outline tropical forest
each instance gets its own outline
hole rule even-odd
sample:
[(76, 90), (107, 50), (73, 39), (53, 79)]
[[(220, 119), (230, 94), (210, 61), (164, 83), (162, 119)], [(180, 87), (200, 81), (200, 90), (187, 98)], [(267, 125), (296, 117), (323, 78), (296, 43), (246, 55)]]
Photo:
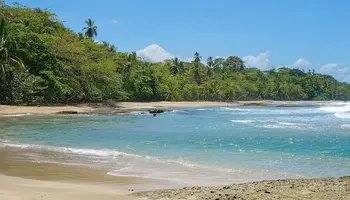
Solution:
[(46, 9), (31, 8), (17, 4), (8, 4), (0, 0), (0, 104), (19, 105), (41, 105), (117, 101), (213, 101), (268, 100), (346, 100), (350, 98), (350, 84), (338, 81), (330, 75), (317, 74), (313, 69), (307, 71), (285, 67), (274, 68), (264, 71), (254, 68), (247, 68), (241, 58), (233, 55), (226, 58), (216, 58), (210, 57), (203, 59), (199, 52), (194, 52), (192, 61), (185, 61), (175, 58), (156, 63), (146, 59), (139, 58), (135, 52), (119, 52), (116, 44), (111, 44), (107, 41), (99, 42), (95, 40), (99, 30), (97, 25), (93, 19), (87, 19), (82, 23), (81, 32), (75, 32), (64, 26), (57, 15)]

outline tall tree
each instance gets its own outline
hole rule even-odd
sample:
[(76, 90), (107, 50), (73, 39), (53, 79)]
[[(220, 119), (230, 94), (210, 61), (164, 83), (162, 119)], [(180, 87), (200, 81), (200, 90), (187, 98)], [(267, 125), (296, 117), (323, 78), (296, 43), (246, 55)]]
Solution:
[(170, 69), (171, 73), (175, 75), (180, 73), (181, 71), (180, 66), (180, 62), (178, 58), (176, 56), (175, 58), (171, 60)]
[(85, 21), (86, 27), (83, 28), (83, 31), (85, 31), (85, 37), (87, 37), (91, 39), (91, 40), (95, 40), (93, 39), (98, 35), (97, 32), (97, 26), (95, 25), (95, 21), (93, 21), (93, 20), (89, 18), (89, 19)]
[(4, 19), (0, 19), (0, 60), (1, 76), (3, 80), (5, 77), (5, 71), (7, 67), (11, 67), (18, 66), (22, 68), (24, 68), (24, 64), (18, 56), (18, 54), (20, 50), (17, 46), (17, 43), (11, 38), (12, 36), (11, 34), (7, 32), (6, 26), (6, 22)]
[(244, 62), (238, 57), (236, 56), (230, 56), (226, 59), (225, 63), (225, 67), (226, 67), (232, 70), (233, 71), (243, 71), (245, 68)]
[(213, 57), (211, 56), (209, 56), (207, 60), (207, 66), (210, 68), (212, 68), (214, 64)]
[(207, 60), (207, 75), (209, 78), (213, 77), (213, 69), (214, 61), (212, 56), (209, 56)]
[(198, 52), (195, 52), (193, 60), (194, 68), (194, 78), (198, 85), (200, 85), (202, 82), (201, 70), (200, 67), (201, 57)]

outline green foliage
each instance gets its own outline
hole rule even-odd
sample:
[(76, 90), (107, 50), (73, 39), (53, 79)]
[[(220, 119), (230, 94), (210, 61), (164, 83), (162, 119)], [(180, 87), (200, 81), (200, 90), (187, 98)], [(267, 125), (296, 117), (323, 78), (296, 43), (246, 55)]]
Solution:
[(12, 7), (0, 2), (0, 57), (1, 74), (0, 91), (0, 104), (25, 104), (29, 105), (82, 102), (97, 102), (110, 100), (119, 101), (179, 101), (184, 100), (195, 101), (199, 100), (222, 101), (270, 99), (279, 100), (329, 100), (333, 99), (346, 100), (350, 99), (350, 84), (338, 82), (332, 76), (318, 74), (313, 70), (306, 73), (298, 69), (292, 69), (284, 67), (263, 72), (257, 69), (247, 68), (242, 60), (236, 56), (230, 56), (226, 59), (209, 57), (204, 65), (199, 52), (194, 53), (193, 62), (184, 62), (177, 58), (158, 63), (145, 62), (137, 58), (136, 52), (128, 53), (118, 52), (115, 46), (107, 42), (98, 43), (93, 40), (97, 35), (97, 27), (92, 19), (85, 20), (86, 26), (83, 33), (76, 33), (65, 27), (57, 18), (55, 14), (43, 9), (33, 9), (16, 4)]

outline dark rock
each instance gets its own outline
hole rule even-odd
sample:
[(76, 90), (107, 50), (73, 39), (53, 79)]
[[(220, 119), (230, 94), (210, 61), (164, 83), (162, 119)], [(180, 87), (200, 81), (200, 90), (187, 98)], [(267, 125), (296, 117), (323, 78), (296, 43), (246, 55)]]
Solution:
[(55, 114), (78, 114), (78, 111), (60, 111)]
[(269, 104), (268, 103), (260, 102), (253, 102), (251, 103), (243, 103), (242, 106), (268, 106)]
[(154, 110), (148, 110), (150, 114), (156, 114), (163, 113), (166, 111), (162, 109), (156, 109)]

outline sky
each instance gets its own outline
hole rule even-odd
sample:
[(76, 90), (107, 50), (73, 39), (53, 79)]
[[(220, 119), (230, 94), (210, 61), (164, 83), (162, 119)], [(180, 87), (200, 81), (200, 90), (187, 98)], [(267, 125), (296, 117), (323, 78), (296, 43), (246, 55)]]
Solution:
[[(168, 58), (178, 57), (183, 60), (190, 60), (195, 52), (199, 52), (204, 60), (209, 56), (224, 58), (233, 55), (241, 57), (248, 67), (256, 67), (263, 70), (275, 67), (286, 66), (303, 69), (314, 69), (319, 73), (331, 74), (341, 81), (350, 82), (350, 37), (350, 1), (346, 0), (217, 0), (103, 0), (96, 1), (75, 0), (17, 0), (15, 1), (30, 7), (46, 8), (53, 12), (57, 13), (59, 20), (63, 21), (65, 25), (74, 31), (80, 32), (84, 26), (84, 21), (89, 18), (95, 20), (98, 30), (97, 41), (107, 41), (117, 46), (119, 51), (124, 51), (128, 52), (137, 51), (138, 55), (156, 61), (161, 61)], [(14, 1), (8, 0), (5, 2), (10, 3)]]

